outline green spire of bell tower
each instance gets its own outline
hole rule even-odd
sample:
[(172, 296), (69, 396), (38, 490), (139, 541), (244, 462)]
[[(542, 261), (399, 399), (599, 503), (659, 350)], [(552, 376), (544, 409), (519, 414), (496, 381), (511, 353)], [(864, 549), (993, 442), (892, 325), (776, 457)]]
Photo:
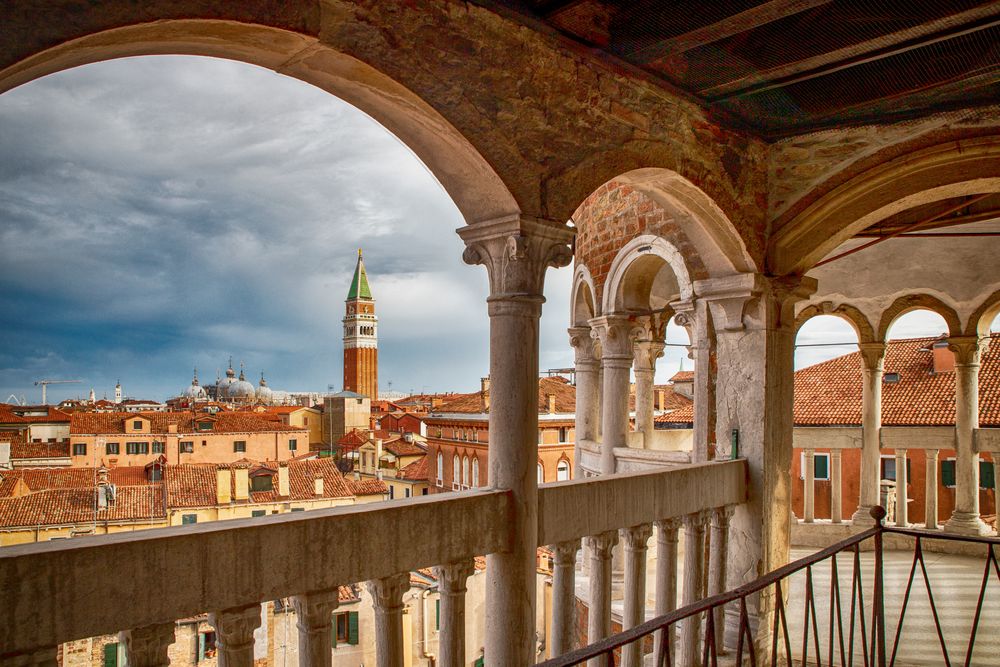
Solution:
[(372, 300), (371, 293), (362, 257), (362, 251), (359, 247), (358, 252), (358, 258), (356, 268), (349, 291), (347, 300), (362, 299)]

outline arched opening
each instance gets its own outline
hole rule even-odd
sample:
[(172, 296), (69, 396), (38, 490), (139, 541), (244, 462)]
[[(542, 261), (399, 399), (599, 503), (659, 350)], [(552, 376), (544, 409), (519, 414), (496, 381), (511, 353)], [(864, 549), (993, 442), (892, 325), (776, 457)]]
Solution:
[(557, 481), (563, 481), (571, 479), (571, 467), (568, 460), (563, 458), (558, 461), (557, 468)]

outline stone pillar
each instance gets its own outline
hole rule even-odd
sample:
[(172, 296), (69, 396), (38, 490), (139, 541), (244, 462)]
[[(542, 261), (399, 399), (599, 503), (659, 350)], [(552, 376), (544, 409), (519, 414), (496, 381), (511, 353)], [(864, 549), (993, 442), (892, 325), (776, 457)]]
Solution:
[(830, 453), (830, 466), (831, 502), (831, 523), (838, 524), (842, 522), (842, 452), (838, 449), (833, 449)]
[[(655, 612), (656, 616), (661, 616), (677, 608), (677, 562), (678, 530), (682, 522), (677, 517), (656, 522), (657, 540), (657, 547)], [(664, 633), (657, 633), (655, 640), (654, 655), (661, 655), (660, 647), (664, 637)], [(671, 655), (674, 655), (674, 633), (672, 628), (665, 634), (671, 649)]]
[(376, 660), (378, 667), (403, 667), (404, 661), (403, 623), (402, 625), (403, 605), (402, 597), (410, 585), (409, 573), (404, 572), (367, 582), (367, 587), (373, 602), (376, 634)]
[(644, 335), (635, 343), (633, 356), (636, 387), (636, 432), (643, 433), (643, 448), (650, 449), (654, 428), (654, 412), (653, 408), (654, 394), (654, 379), (657, 359), (663, 356), (665, 345), (660, 331), (664, 330), (651, 322), (645, 328)]
[(881, 397), (886, 346), (884, 342), (860, 342), (859, 347), (862, 364), (862, 449), (860, 471), (859, 505), (852, 518), (852, 524), (867, 527), (872, 525), (871, 509), (880, 504), (880, 439), (882, 404)]
[(595, 353), (590, 327), (569, 327), (570, 343), (575, 353), (575, 371), (576, 393), (574, 465), (574, 479), (578, 479), (582, 476), (581, 469), (581, 441), (597, 442), (598, 438), (599, 404), (598, 363)]
[(629, 391), (634, 342), (641, 333), (641, 329), (634, 321), (623, 315), (607, 315), (589, 320), (595, 337), (599, 338), (602, 351), (601, 367), (603, 372), (602, 411), (601, 474), (611, 474), (615, 472), (614, 448), (627, 446), (629, 423)]
[(332, 625), (332, 615), (339, 603), (338, 589), (332, 589), (291, 597), (297, 619), (299, 666), (304, 667), (330, 667), (332, 663), (331, 643)]
[[(704, 573), (704, 561), (706, 525), (710, 517), (709, 512), (699, 512), (684, 516), (685, 545), (683, 603), (686, 606), (699, 600)], [(697, 665), (700, 654), (701, 614), (696, 614), (682, 621), (679, 665), (686, 666)]]
[(60, 664), (58, 647), (47, 647), (27, 653), (4, 657), (0, 657), (0, 667), (56, 667)]
[(991, 535), (989, 527), (981, 520), (979, 504), (979, 457), (975, 447), (975, 433), (979, 426), (979, 413), (978, 378), (981, 353), (989, 339), (980, 340), (977, 336), (962, 336), (948, 338), (948, 346), (955, 356), (956, 438), (956, 458), (955, 467), (956, 493), (955, 509), (943, 528), (949, 532), (974, 535)]
[(938, 529), (938, 464), (939, 450), (935, 449), (927, 449), (925, 453), (925, 527), (928, 529)]
[(119, 632), (119, 640), (124, 646), (129, 667), (165, 667), (169, 665), (168, 648), (175, 640), (175, 622), (167, 622)]
[(462, 667), (465, 663), (465, 634), (466, 630), (465, 609), (466, 581), (474, 572), (474, 562), (470, 560), (435, 567), (434, 570), (439, 582), (440, 606), (439, 664), (443, 667)]
[[(734, 508), (730, 506), (713, 509), (711, 516), (711, 525), (707, 597), (726, 592), (726, 571), (728, 556), (729, 523), (734, 513)], [(723, 652), (724, 635), (725, 627), (724, 608), (720, 606), (714, 610), (715, 644), (719, 653)]]
[(512, 515), (506, 527), (511, 540), (509, 549), (487, 555), (485, 661), (492, 665), (532, 664), (535, 659), (536, 551), (537, 536), (538, 342), (544, 276), (547, 266), (565, 266), (573, 259), (569, 244), (575, 232), (563, 223), (551, 223), (519, 215), (473, 224), (457, 231), (467, 245), (463, 258), (469, 264), (485, 264), (489, 275), (490, 356), (491, 400), (489, 419), (489, 487), (511, 491)]
[[(588, 623), (587, 643), (592, 643), (611, 635), (611, 581), (612, 551), (619, 538), (616, 531), (610, 531), (586, 538), (589, 556), (591, 560), (590, 573)], [(606, 664), (602, 658), (590, 660), (589, 667), (602, 667)]]
[[(647, 543), (653, 531), (650, 523), (623, 529), (619, 533), (624, 544), (625, 566), (625, 587), (622, 630), (627, 630), (640, 624), (645, 620), (645, 595)], [(642, 640), (623, 646), (621, 666), (626, 667), (639, 667), (642, 663)]]
[(908, 506), (907, 502), (908, 496), (907, 490), (908, 482), (906, 449), (895, 449), (895, 456), (896, 475), (895, 496), (895, 523), (897, 527), (908, 527)]
[(813, 523), (815, 519), (815, 512), (814, 508), (815, 496), (815, 452), (811, 449), (806, 449), (803, 453), (803, 489), (804, 493), (803, 522), (808, 523)]
[(552, 636), (550, 640), (550, 648), (549, 657), (557, 657), (572, 649), (576, 629), (575, 564), (580, 545), (578, 539), (553, 545), (554, 561), (552, 601)]
[[(676, 324), (685, 328), (692, 343), (689, 349), (689, 356), (694, 360), (693, 406), (694, 412), (692, 462), (699, 463), (719, 456), (719, 442), (716, 435), (716, 395), (717, 363), (715, 334), (708, 302), (700, 299), (695, 301), (687, 309), (675, 303), (676, 312), (674, 319)], [(731, 455), (728, 443), (722, 455), (727, 458)]]
[(215, 629), (217, 640), (218, 667), (254, 667), (254, 631), (261, 625), (261, 606), (256, 604), (237, 608), (233, 608), (209, 613), (208, 622)]

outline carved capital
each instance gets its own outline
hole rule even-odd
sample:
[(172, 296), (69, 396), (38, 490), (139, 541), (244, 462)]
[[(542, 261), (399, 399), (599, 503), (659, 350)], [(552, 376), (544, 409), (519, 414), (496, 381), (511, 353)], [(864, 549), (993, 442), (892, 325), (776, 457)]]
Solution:
[(217, 634), (220, 651), (236, 651), (253, 646), (254, 639), (253, 635), (255, 630), (261, 625), (261, 608), (259, 604), (229, 609), (208, 613), (208, 623), (214, 627)]
[(409, 573), (404, 572), (367, 582), (367, 587), (373, 601), (373, 606), (377, 612), (388, 612), (402, 609), (402, 598), (405, 592), (409, 589), (410, 583)]
[(594, 556), (601, 559), (610, 559), (612, 554), (612, 549), (618, 542), (618, 531), (608, 531), (585, 538), (587, 542), (587, 546), (591, 549)]
[(724, 506), (713, 509), (711, 513), (713, 526), (723, 530), (727, 529), (730, 521), (735, 512), (735, 506), (729, 505)]
[(757, 326), (775, 329), (785, 328), (793, 332), (795, 321), (793, 305), (815, 292), (816, 282), (813, 278), (789, 276), (775, 278), (759, 274), (744, 273), (726, 277), (699, 281), (695, 282), (695, 289), (700, 298), (708, 302), (717, 329), (723, 331), (742, 331), (747, 325), (747, 309), (751, 302), (758, 302), (762, 307), (759, 311)]
[(633, 345), (643, 332), (641, 325), (627, 316), (617, 315), (597, 317), (589, 321), (592, 331), (592, 337), (600, 341), (603, 359), (627, 360), (631, 362), (633, 355)]
[(956, 366), (978, 366), (980, 361), (981, 352), (985, 350), (987, 339), (982, 339), (977, 336), (955, 336), (947, 338), (948, 348), (954, 355)]
[(467, 578), (473, 574), (475, 570), (473, 560), (469, 559), (434, 567), (433, 569), (436, 577), (438, 578), (440, 591), (444, 594), (460, 594), (465, 592)]
[(639, 525), (621, 529), (620, 534), (625, 549), (629, 551), (642, 551), (646, 550), (648, 541), (652, 534), (652, 524), (641, 524)]
[(660, 536), (672, 541), (676, 541), (678, 531), (683, 524), (682, 520), (678, 517), (671, 518), (655, 521), (654, 523)]
[(651, 373), (655, 372), (656, 360), (664, 356), (665, 343), (661, 341), (651, 340), (637, 340), (634, 345), (634, 369), (636, 373), (646, 372)]
[(492, 299), (524, 297), (541, 297), (545, 271), (549, 267), (560, 267), (568, 265), (572, 260), (572, 250), (570, 246), (575, 230), (563, 224), (516, 215), (495, 220), (472, 224), (457, 231), (467, 246), (463, 254), (463, 260), (470, 265), (480, 264), (486, 266), (489, 276)]
[(339, 592), (336, 588), (331, 590), (317, 591), (292, 597), (292, 601), (297, 617), (297, 624), (298, 628), (307, 632), (329, 627), (331, 623), (331, 615), (339, 604)]
[(884, 366), (884, 362), (886, 349), (886, 344), (882, 342), (863, 342), (859, 344), (859, 350), (863, 364), (864, 370), (871, 371), (882, 372)]
[(585, 366), (595, 364), (597, 359), (594, 340), (589, 326), (578, 326), (568, 328), (569, 340), (570, 344), (575, 353), (575, 364), (578, 369)]
[(700, 511), (685, 515), (683, 518), (684, 527), (686, 532), (695, 531), (703, 531), (711, 519), (712, 512), (709, 510), (705, 511)]
[(570, 540), (572, 541), (562, 542), (551, 546), (554, 556), (554, 562), (556, 566), (574, 566), (576, 561), (576, 556), (580, 546), (579, 540)]
[(170, 664), (168, 653), (169, 646), (175, 642), (175, 623), (167, 622), (119, 632), (119, 641), (124, 644), (128, 665), (139, 665), (153, 667), (164, 667)]

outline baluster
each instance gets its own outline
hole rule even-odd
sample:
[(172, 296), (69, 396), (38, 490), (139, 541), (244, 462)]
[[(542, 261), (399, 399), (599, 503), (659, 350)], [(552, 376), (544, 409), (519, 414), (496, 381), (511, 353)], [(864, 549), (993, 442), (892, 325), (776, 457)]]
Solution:
[(439, 583), (441, 621), (439, 642), (440, 662), (441, 667), (461, 667), (465, 662), (465, 599), (467, 578), (474, 573), (474, 561), (466, 560), (433, 568)]
[(907, 449), (895, 449), (896, 479), (895, 495), (896, 497), (895, 524), (900, 527), (906, 527), (908, 523), (907, 500), (907, 486), (908, 482), (907, 473), (906, 460)]
[(331, 638), (332, 632), (332, 615), (339, 603), (339, 594), (338, 589), (323, 590), (292, 597), (292, 601), (297, 618), (299, 667), (330, 667), (332, 663)]
[(553, 545), (552, 549), (554, 553), (552, 604), (552, 633), (549, 657), (558, 657), (572, 648), (575, 631), (575, 572), (576, 556), (580, 546), (579, 539)]
[(814, 502), (815, 490), (815, 452), (811, 449), (805, 449), (803, 459), (804, 497), (804, 516), (803, 521), (806, 523), (813, 523), (815, 518)]
[(175, 622), (156, 624), (119, 632), (119, 641), (124, 644), (129, 667), (166, 667), (171, 663), (168, 654), (168, 647), (175, 642)]
[(938, 486), (937, 479), (939, 450), (935, 449), (925, 450), (925, 527), (928, 529), (938, 529)]
[(831, 523), (838, 524), (842, 522), (842, 451), (838, 449), (833, 449), (830, 453), (830, 472), (831, 494)]
[[(594, 643), (608, 636), (611, 631), (611, 574), (613, 548), (618, 541), (617, 531), (609, 531), (587, 538), (591, 561), (590, 574), (590, 594), (588, 620), (588, 643)], [(605, 664), (603, 657), (590, 660), (589, 667), (601, 667)]]
[[(711, 596), (719, 594), (725, 591), (727, 573), (726, 568), (728, 556), (728, 540), (729, 524), (735, 510), (734, 506), (724, 506), (712, 510), (711, 536), (710, 541), (708, 586), (707, 595)], [(723, 652), (724, 643), (725, 615), (725, 607), (721, 604), (712, 611), (714, 617), (715, 645), (719, 652)]]
[[(621, 538), (624, 545), (625, 567), (625, 582), (623, 620), (623, 631), (641, 624), (645, 619), (645, 591), (647, 543), (652, 533), (652, 526), (648, 523), (620, 530)], [(642, 639), (622, 647), (622, 663), (623, 667), (638, 667), (641, 663), (642, 649)]]
[(404, 654), (402, 622), (403, 605), (402, 596), (408, 589), (410, 584), (409, 573), (404, 572), (367, 582), (368, 589), (373, 601), (376, 625), (376, 660), (378, 667), (402, 667)]
[[(661, 616), (677, 608), (677, 558), (678, 530), (682, 522), (677, 517), (656, 522), (657, 536), (657, 558), (655, 616)], [(669, 653), (673, 653), (674, 634), (672, 628), (668, 628), (656, 634), (654, 654), (658, 656), (661, 652), (661, 644), (666, 637), (669, 649)]]
[(27, 653), (22, 653), (18, 655), (5, 657), (0, 657), (0, 667), (55, 667), (59, 664), (58, 657), (58, 647), (46, 647)]
[(254, 631), (261, 625), (261, 608), (259, 604), (243, 606), (209, 613), (208, 622), (214, 627), (217, 637), (218, 659), (219, 667), (253, 667), (254, 659)]
[[(684, 605), (692, 604), (698, 600), (700, 587), (704, 574), (704, 551), (706, 524), (710, 515), (708, 512), (697, 512), (684, 516), (685, 542)], [(680, 665), (684, 667), (697, 664), (701, 621), (701, 614), (695, 614), (682, 621), (680, 654), (681, 653)]]

